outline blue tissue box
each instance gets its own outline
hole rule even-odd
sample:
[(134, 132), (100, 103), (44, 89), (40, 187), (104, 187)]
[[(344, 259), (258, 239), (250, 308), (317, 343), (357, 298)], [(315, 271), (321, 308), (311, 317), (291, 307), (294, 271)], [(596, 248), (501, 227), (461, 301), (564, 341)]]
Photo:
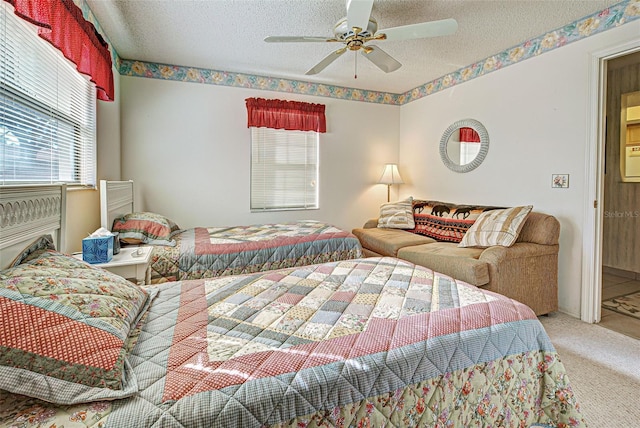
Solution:
[(106, 263), (111, 261), (113, 257), (113, 249), (114, 237), (112, 236), (94, 237), (90, 237), (82, 239), (82, 254), (83, 260), (91, 264), (102, 263)]

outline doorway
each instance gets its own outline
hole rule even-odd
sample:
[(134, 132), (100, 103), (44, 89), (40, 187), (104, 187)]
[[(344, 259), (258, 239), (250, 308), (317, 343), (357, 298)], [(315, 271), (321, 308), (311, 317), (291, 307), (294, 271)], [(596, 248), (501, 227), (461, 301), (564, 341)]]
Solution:
[[(622, 272), (611, 271), (610, 266), (602, 266), (611, 264), (611, 257), (602, 257), (611, 245), (610, 230), (611, 224), (605, 222), (619, 207), (607, 207), (607, 185), (614, 173), (611, 163), (610, 149), (615, 148), (604, 143), (612, 144), (610, 134), (614, 126), (620, 126), (615, 121), (607, 120), (607, 104), (614, 101), (608, 92), (609, 86), (609, 65), (618, 66), (634, 62), (636, 57), (640, 57), (640, 38), (629, 43), (592, 54), (591, 58), (589, 98), (590, 116), (588, 135), (587, 170), (588, 172), (585, 205), (585, 231), (594, 230), (594, 235), (584, 234), (583, 273), (583, 286), (581, 306), (581, 320), (592, 323), (601, 322), (603, 314), (601, 306), (603, 298), (609, 299), (611, 292), (617, 292), (630, 284), (620, 286), (623, 282), (611, 277), (611, 273), (617, 274)], [(605, 317), (611, 315), (606, 311)]]
[(634, 151), (640, 150), (640, 135), (635, 139), (635, 125), (640, 126), (640, 51), (610, 59), (606, 63), (606, 98), (605, 102), (606, 120), (604, 156), (602, 252), (602, 300), (600, 326), (640, 339), (640, 207), (640, 175), (633, 167), (640, 158)]

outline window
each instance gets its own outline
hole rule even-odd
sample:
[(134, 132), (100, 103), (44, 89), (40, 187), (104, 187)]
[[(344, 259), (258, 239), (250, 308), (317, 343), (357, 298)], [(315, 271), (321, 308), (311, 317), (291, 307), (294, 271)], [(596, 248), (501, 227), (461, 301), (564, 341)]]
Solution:
[(96, 105), (96, 85), (76, 70), (74, 65), (49, 43), (38, 36), (37, 27), (17, 17), (8, 2), (2, 2), (0, 13), (0, 99), (0, 184), (42, 183), (61, 182), (80, 185), (95, 185)]
[(294, 131), (278, 129), (250, 127), (252, 148), (251, 163), (251, 211), (274, 210), (318, 209), (318, 185), (319, 133), (312, 131)]
[(472, 162), (476, 157), (480, 151), (481, 147), (480, 135), (473, 128), (467, 127), (461, 127), (459, 131), (460, 149), (460, 165), (466, 165)]
[(251, 158), (251, 211), (317, 209), (319, 197), (318, 183), (319, 167), (319, 133), (326, 132), (325, 105), (273, 99), (246, 98), (248, 126), (251, 130), (252, 153)]
[(479, 142), (470, 142), (460, 141), (460, 165), (466, 165), (473, 161), (476, 157), (480, 151), (481, 145)]

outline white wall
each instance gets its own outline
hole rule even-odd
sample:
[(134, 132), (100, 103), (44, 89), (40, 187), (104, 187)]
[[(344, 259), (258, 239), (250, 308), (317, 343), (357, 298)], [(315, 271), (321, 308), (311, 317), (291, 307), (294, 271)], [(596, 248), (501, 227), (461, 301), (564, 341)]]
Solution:
[[(318, 219), (348, 229), (359, 227), (369, 218), (377, 216), (380, 203), (386, 202), (386, 186), (374, 184), (382, 172), (384, 164), (398, 161), (398, 138), (400, 107), (273, 92), (123, 76), (121, 82), (122, 179), (134, 179), (138, 204), (136, 209), (161, 213), (177, 222), (180, 227), (236, 225), (304, 219)], [(250, 135), (247, 126), (245, 99), (250, 97), (273, 98), (326, 104), (327, 132), (320, 137), (320, 209), (308, 211), (287, 211), (268, 213), (250, 213)]]
[[(535, 210), (555, 215), (561, 223), (559, 282), (559, 309), (579, 318), (582, 282), (581, 273), (583, 234), (594, 233), (583, 228), (586, 191), (586, 171), (590, 54), (637, 38), (640, 33), (640, 20), (585, 39), (429, 96), (401, 107), (400, 134), (400, 168), (407, 185), (402, 186), (401, 195), (463, 203), (511, 206), (532, 203)], [(483, 123), (490, 136), (489, 152), (483, 164), (472, 172), (461, 174), (450, 171), (442, 163), (439, 156), (439, 140), (444, 130), (452, 123), (463, 118), (474, 118)], [(551, 174), (570, 174), (569, 189), (551, 188)]]

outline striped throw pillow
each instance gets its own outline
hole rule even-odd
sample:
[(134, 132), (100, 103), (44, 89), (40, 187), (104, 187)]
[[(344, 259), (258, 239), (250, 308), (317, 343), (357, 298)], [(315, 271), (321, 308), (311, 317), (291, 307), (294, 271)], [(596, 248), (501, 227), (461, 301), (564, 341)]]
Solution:
[(173, 246), (177, 245), (172, 236), (181, 229), (171, 220), (159, 214), (151, 212), (133, 212), (115, 219), (112, 228), (112, 232), (118, 232), (120, 241), (129, 244), (143, 244)]
[(396, 202), (383, 204), (380, 208), (380, 215), (378, 221), (378, 228), (414, 229), (415, 225), (413, 214), (413, 198), (410, 197), (404, 200)]
[(532, 205), (504, 209), (488, 211), (481, 214), (472, 226), (465, 234), (458, 246), (461, 247), (477, 247), (484, 248), (497, 245), (508, 247), (515, 243), (522, 227), (528, 215), (532, 209)]

